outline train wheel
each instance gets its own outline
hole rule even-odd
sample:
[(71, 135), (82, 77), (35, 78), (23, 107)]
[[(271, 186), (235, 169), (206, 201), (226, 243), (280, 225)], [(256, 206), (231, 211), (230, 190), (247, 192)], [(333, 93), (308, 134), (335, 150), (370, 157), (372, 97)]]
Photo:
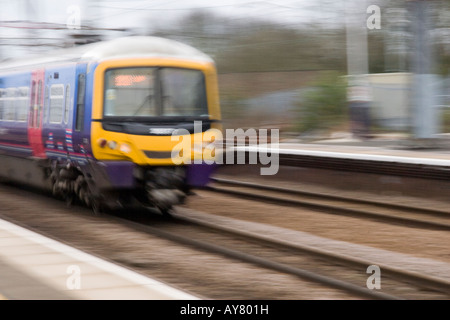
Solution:
[(172, 217), (171, 213), (173, 208), (171, 207), (169, 208), (159, 208), (160, 211), (164, 217)]
[(91, 208), (95, 216), (98, 216), (102, 214), (103, 212), (102, 206), (101, 205), (98, 200), (92, 199), (91, 202)]
[(74, 197), (73, 194), (69, 194), (71, 195), (67, 195), (65, 198), (66, 205), (67, 207), (71, 207), (74, 201)]

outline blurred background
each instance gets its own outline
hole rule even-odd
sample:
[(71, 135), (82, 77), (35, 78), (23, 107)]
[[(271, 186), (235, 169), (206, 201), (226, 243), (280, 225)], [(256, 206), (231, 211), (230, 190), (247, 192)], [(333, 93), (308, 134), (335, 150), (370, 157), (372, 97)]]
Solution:
[(84, 0), (22, 0), (12, 1), (0, 0), (0, 59), (10, 59), (32, 53), (39, 53), (122, 36), (137, 35), (161, 36), (187, 43), (209, 54), (217, 63), (222, 110), (225, 128), (278, 128), (282, 139), (294, 141), (315, 141), (323, 139), (358, 139), (366, 141), (385, 135), (414, 139), (432, 139), (445, 137), (450, 131), (450, 1), (446, 0), (315, 0), (254, 1), (250, 0), (128, 1)]

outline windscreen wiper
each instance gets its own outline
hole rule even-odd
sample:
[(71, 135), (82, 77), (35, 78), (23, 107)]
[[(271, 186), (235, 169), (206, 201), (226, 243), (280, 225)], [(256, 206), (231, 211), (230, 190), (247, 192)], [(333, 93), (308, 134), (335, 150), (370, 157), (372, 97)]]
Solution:
[(150, 95), (147, 95), (138, 109), (132, 116), (136, 116), (142, 109), (145, 105), (148, 99), (149, 101), (149, 106), (152, 99), (153, 99), (153, 95), (152, 94), (148, 94)]

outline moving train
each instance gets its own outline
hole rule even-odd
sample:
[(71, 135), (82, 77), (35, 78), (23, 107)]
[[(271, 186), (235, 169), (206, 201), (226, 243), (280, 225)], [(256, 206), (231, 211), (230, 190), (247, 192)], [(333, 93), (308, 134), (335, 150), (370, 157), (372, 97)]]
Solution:
[[(133, 36), (94, 43), (29, 58), (0, 61), (0, 176), (13, 181), (51, 190), (54, 195), (70, 202), (78, 200), (97, 211), (103, 208), (115, 208), (133, 205), (158, 208), (167, 213), (173, 206), (182, 202), (192, 186), (204, 186), (216, 166), (205, 160), (204, 145), (209, 142), (208, 131), (221, 130), (221, 121), (216, 66), (210, 57), (190, 46), (171, 40), (155, 37)], [(182, 161), (173, 161), (174, 149), (179, 148), (181, 137), (192, 143), (192, 148), (175, 150)]]

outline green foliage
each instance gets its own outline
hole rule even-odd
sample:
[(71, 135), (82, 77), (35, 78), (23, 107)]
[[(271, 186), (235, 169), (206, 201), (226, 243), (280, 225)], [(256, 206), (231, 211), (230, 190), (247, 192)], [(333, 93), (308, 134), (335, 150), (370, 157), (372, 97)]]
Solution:
[(298, 105), (298, 121), (297, 128), (300, 132), (323, 131), (327, 131), (334, 128), (338, 128), (345, 124), (347, 119), (347, 112), (346, 83), (343, 77), (338, 72), (327, 72), (322, 74), (317, 81), (312, 85), (312, 89), (305, 94), (304, 98)]
[(442, 130), (440, 130), (444, 133), (450, 133), (450, 110), (449, 108), (445, 108), (442, 112), (442, 116), (441, 114), (442, 120)]

